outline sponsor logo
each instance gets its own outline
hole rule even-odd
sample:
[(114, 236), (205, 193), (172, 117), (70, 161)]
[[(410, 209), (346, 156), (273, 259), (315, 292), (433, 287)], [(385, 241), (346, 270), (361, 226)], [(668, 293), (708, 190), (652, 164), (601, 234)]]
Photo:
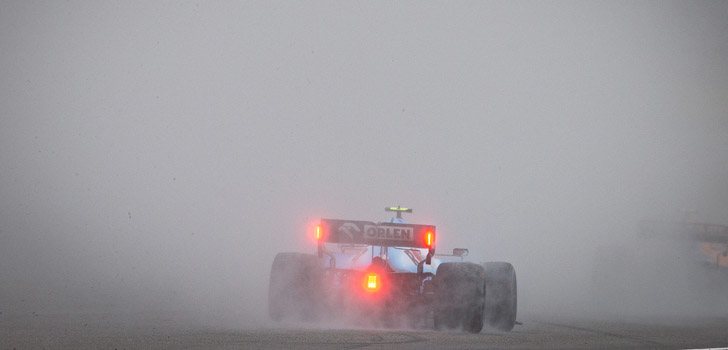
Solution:
[(383, 225), (364, 225), (364, 233), (366, 238), (383, 240), (402, 241), (414, 241), (414, 231), (412, 227), (393, 226)]
[(339, 236), (339, 240), (347, 240), (352, 242), (356, 241), (362, 237), (362, 232), (358, 225), (353, 223), (347, 222), (343, 224), (338, 228)]

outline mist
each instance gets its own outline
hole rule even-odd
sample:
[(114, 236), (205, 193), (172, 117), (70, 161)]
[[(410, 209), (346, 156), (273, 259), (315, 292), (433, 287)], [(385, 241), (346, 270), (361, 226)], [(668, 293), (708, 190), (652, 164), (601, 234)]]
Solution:
[[(403, 2), (229, 3), (173, 3), (11, 2), (0, 3), (0, 285), (0, 310), (5, 316), (38, 313), (127, 313), (132, 320), (139, 313), (162, 314), (196, 326), (233, 328), (270, 326), (266, 310), (269, 267), (277, 251), (314, 252), (310, 227), (320, 217), (377, 221), (386, 219), (385, 205), (414, 207), (413, 222), (438, 225), (438, 248), (468, 247), (473, 261), (511, 261), (519, 274), (519, 312), (564, 316), (588, 312), (598, 318), (620, 302), (597, 303), (589, 292), (596, 256), (605, 247), (630, 245), (640, 220), (674, 220), (689, 209), (698, 221), (728, 225), (728, 5), (723, 2), (598, 2), (528, 3), (524, 2), (420, 3)], [(694, 287), (684, 287), (667, 299), (642, 300), (644, 315), (666, 313), (697, 317), (718, 299), (673, 309), (674, 301), (692, 295)], [(660, 251), (644, 250), (641, 258), (651, 261), (664, 255)], [(681, 273), (664, 275), (674, 285), (684, 285)], [(726, 315), (725, 303), (712, 311)]]

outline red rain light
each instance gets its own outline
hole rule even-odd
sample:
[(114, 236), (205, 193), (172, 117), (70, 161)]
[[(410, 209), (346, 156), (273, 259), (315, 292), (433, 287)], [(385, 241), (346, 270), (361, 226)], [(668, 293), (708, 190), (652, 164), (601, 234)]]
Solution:
[(380, 284), (380, 280), (379, 276), (375, 273), (368, 273), (365, 278), (364, 282), (365, 282), (364, 286), (366, 290), (370, 292), (374, 292), (379, 290), (381, 286)]
[(315, 237), (317, 241), (322, 239), (322, 230), (321, 225), (316, 225), (315, 233)]
[(434, 239), (432, 231), (428, 231), (426, 234), (425, 239), (425, 245), (428, 247), (432, 247), (433, 239)]

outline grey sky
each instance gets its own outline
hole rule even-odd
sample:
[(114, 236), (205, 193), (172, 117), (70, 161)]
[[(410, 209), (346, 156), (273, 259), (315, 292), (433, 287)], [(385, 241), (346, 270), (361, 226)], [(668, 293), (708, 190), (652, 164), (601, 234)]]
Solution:
[(99, 308), (168, 302), (168, 307), (205, 315), (222, 313), (226, 322), (255, 323), (263, 314), (268, 270), (275, 251), (312, 249), (306, 229), (320, 216), (372, 220), (384, 218), (383, 206), (400, 204), (415, 207), (414, 220), (438, 225), (440, 246), (468, 246), (476, 259), (513, 260), (527, 289), (559, 290), (541, 278), (547, 265), (568, 266), (600, 244), (630, 232), (638, 219), (670, 219), (685, 210), (695, 210), (700, 221), (728, 224), (728, 11), (727, 2), (213, 2), (48, 2), (2, 1), (0, 5), (0, 275), (3, 282), (0, 307), (21, 311), (38, 303), (52, 309), (84, 308), (77, 295), (90, 295)]

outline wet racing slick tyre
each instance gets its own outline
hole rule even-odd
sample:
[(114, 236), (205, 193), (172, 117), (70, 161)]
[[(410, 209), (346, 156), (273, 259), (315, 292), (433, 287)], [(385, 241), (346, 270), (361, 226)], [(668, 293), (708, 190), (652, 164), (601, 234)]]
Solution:
[(510, 263), (504, 262), (488, 262), (484, 264), (485, 270), (485, 319), (489, 327), (502, 331), (511, 331), (516, 323), (517, 303), (517, 289), (515, 269)]
[(434, 324), (436, 329), (452, 329), (460, 327), (465, 331), (471, 333), (477, 333), (482, 330), (484, 322), (485, 291), (484, 276), (485, 272), (482, 266), (467, 262), (448, 262), (439, 264), (433, 282), (435, 296), (434, 309)]
[(270, 317), (275, 321), (286, 319), (305, 321), (315, 320), (321, 310), (320, 300), (321, 296), (317, 291), (321, 288), (324, 272), (316, 255), (297, 253), (278, 253), (275, 257), (271, 268), (268, 299), (268, 309)]

